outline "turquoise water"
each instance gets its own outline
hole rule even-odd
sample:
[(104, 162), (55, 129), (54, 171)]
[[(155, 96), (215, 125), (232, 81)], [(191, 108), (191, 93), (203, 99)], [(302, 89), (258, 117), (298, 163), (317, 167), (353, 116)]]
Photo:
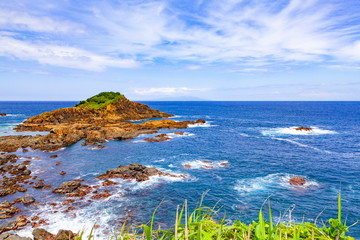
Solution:
[[(323, 211), (321, 218), (336, 217), (336, 200), (337, 194), (341, 188), (344, 201), (344, 214), (347, 214), (349, 223), (359, 220), (360, 200), (360, 102), (146, 102), (150, 107), (176, 115), (174, 121), (201, 119), (207, 120), (207, 124), (182, 130), (187, 133), (182, 137), (173, 137), (169, 142), (149, 143), (142, 141), (146, 136), (127, 141), (112, 141), (105, 143), (106, 149), (96, 150), (81, 146), (81, 142), (57, 152), (59, 157), (53, 160), (48, 157), (55, 153), (31, 152), (17, 154), (25, 156), (40, 156), (30, 167), (33, 173), (55, 187), (66, 181), (81, 178), (88, 184), (93, 185), (99, 184), (95, 177), (108, 169), (134, 162), (153, 167), (172, 173), (186, 174), (188, 178), (155, 178), (148, 182), (138, 183), (119, 180), (120, 185), (108, 189), (114, 195), (108, 199), (89, 202), (85, 199), (75, 204), (75, 211), (68, 213), (61, 213), (63, 206), (57, 209), (48, 204), (52, 202), (61, 202), (65, 199), (46, 190), (29, 189), (29, 193), (45, 204), (39, 207), (30, 207), (23, 212), (29, 215), (38, 215), (49, 219), (49, 225), (44, 228), (54, 232), (60, 228), (78, 230), (91, 227), (95, 222), (101, 226), (97, 231), (100, 235), (120, 223), (124, 216), (130, 216), (132, 224), (149, 220), (153, 210), (162, 200), (166, 201), (160, 209), (157, 219), (163, 227), (171, 226), (176, 207), (186, 198), (193, 206), (198, 202), (202, 193), (209, 190), (204, 204), (211, 206), (220, 200), (227, 217), (231, 219), (238, 219), (248, 222), (257, 218), (258, 211), (265, 199), (270, 196), (277, 221), (301, 220), (312, 221)], [(0, 112), (10, 113), (10, 116), (0, 118), (0, 135), (12, 134), (11, 125), (18, 124), (28, 117), (57, 108), (73, 106), (75, 102), (0, 102)], [(305, 187), (290, 186), (287, 182), (295, 174), (307, 179)], [(299, 126), (311, 127), (315, 130), (311, 133), (300, 133), (292, 129)], [(360, 237), (359, 225), (350, 229), (353, 236)], [(175, 132), (180, 130), (160, 130), (165, 133)], [(66, 171), (67, 175), (61, 176), (57, 174), (61, 171)], [(0, 200), (17, 198), (16, 194)], [(23, 234), (29, 234), (31, 229), (24, 229)], [(61, 166), (55, 166), (55, 162), (61, 162)], [(188, 164), (192, 168), (184, 168)]]

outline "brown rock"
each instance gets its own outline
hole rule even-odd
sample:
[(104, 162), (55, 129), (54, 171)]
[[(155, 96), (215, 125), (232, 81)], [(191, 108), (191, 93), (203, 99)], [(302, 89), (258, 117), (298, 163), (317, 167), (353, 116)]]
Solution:
[(58, 174), (61, 175), (65, 175), (67, 173), (64, 171), (62, 171)]
[(105, 174), (98, 176), (99, 179), (103, 179), (105, 180), (113, 178), (121, 178), (127, 180), (135, 180), (139, 182), (149, 180), (149, 177), (158, 175), (159, 176), (168, 176), (177, 177), (177, 175), (162, 172), (156, 169), (151, 167), (147, 167), (136, 163), (133, 163), (127, 166), (122, 165), (117, 168), (108, 170)]
[(55, 155), (48, 156), (51, 158), (57, 158), (59, 156), (55, 154)]
[(4, 113), (0, 113), (0, 116), (6, 116), (8, 114)]
[(292, 178), (288, 181), (289, 184), (294, 185), (301, 186), (305, 184), (306, 182), (306, 180), (305, 179), (298, 176), (296, 176)]
[(76, 192), (74, 191), (77, 190), (81, 185), (81, 181), (83, 180), (73, 180), (75, 181), (71, 181), (63, 183), (62, 185), (52, 191), (55, 193), (58, 193), (63, 194)]
[(313, 129), (312, 128), (304, 127), (299, 127), (295, 128), (295, 130), (300, 131), (313, 131)]
[(145, 140), (143, 141), (152, 142), (160, 142), (170, 140), (170, 136), (169, 138), (167, 134), (159, 134), (159, 135), (152, 137), (143, 139)]
[(34, 238), (34, 240), (50, 240), (54, 239), (55, 236), (52, 234), (41, 228), (37, 228), (33, 230), (32, 234)]
[(111, 186), (114, 185), (118, 185), (118, 183), (108, 180), (107, 180), (103, 182), (102, 181), (102, 185), (105, 187)]
[(55, 240), (73, 240), (75, 237), (76, 236), (72, 231), (68, 230), (59, 230), (57, 234), (54, 239)]
[(30, 204), (34, 202), (35, 202), (35, 198), (28, 194), (27, 194), (22, 198), (22, 202), (25, 204)]
[(31, 238), (27, 237), (22, 237), (16, 234), (2, 233), (4, 234), (0, 234), (0, 240), (32, 240)]
[(44, 180), (39, 180), (31, 187), (38, 189), (40, 189), (44, 187), (45, 185)]
[(191, 168), (191, 165), (187, 164), (182, 165), (185, 167), (183, 168)]
[(173, 134), (180, 135), (184, 135), (186, 133), (182, 132), (176, 132)]

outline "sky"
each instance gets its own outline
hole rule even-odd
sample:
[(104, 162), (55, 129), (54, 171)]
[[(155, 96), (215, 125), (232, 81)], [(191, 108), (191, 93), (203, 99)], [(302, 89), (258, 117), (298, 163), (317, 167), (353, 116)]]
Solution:
[(82, 100), (103, 91), (119, 91), (132, 100), (190, 100), (245, 101), (360, 101), (360, 0), (164, 0), (76, 0), (18, 0), (4, 1), (0, 2), (0, 101), (27, 100)]

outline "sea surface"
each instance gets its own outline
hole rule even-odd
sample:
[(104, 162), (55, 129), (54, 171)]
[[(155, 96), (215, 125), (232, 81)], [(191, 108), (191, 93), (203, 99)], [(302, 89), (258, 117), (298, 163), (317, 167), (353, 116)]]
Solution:
[[(100, 183), (95, 177), (119, 165), (134, 163), (155, 167), (166, 172), (187, 175), (186, 179), (167, 177), (155, 177), (148, 181), (140, 183), (117, 180), (119, 185), (109, 188), (112, 196), (104, 200), (90, 200), (86, 198), (74, 204), (75, 210), (68, 213), (61, 212), (69, 206), (61, 204), (66, 198), (47, 190), (38, 190), (29, 188), (28, 193), (34, 196), (43, 205), (24, 207), (19, 205), (24, 214), (48, 219), (49, 225), (43, 227), (54, 233), (61, 229), (70, 229), (77, 232), (83, 229), (90, 230), (94, 224), (100, 225), (95, 231), (100, 239), (108, 232), (113, 232), (125, 219), (135, 225), (148, 221), (155, 208), (163, 201), (157, 213), (156, 220), (164, 228), (169, 227), (173, 224), (176, 208), (187, 198), (190, 207), (195, 207), (199, 202), (202, 194), (208, 191), (203, 204), (209, 206), (218, 205), (229, 220), (241, 220), (247, 223), (257, 219), (258, 211), (269, 196), (276, 221), (289, 222), (313, 221), (317, 217), (324, 220), (337, 217), (337, 195), (341, 190), (343, 201), (343, 212), (349, 226), (360, 218), (360, 102), (143, 102), (153, 108), (173, 114), (175, 121), (203, 119), (208, 123), (181, 130), (161, 130), (162, 133), (186, 132), (183, 136), (172, 135), (170, 141), (154, 143), (145, 142), (141, 140), (152, 135), (143, 135), (129, 141), (109, 141), (104, 144), (105, 149), (94, 150), (89, 146), (82, 146), (81, 142), (54, 153), (35, 151), (24, 153), (18, 150), (17, 155), (24, 157), (38, 157), (42, 159), (33, 159), (29, 167), (38, 178), (55, 187), (66, 181), (82, 178), (85, 184), (96, 185)], [(0, 112), (9, 113), (7, 117), (0, 117), (0, 135), (8, 135), (15, 134), (12, 128), (26, 119), (43, 112), (65, 107), (74, 106), (75, 102), (0, 102)], [(304, 186), (290, 186), (287, 181), (294, 176), (300, 176), (305, 178), (307, 182)], [(350, 229), (350, 235), (360, 239), (360, 226), (356, 225)], [(314, 128), (314, 132), (299, 132), (292, 128), (301, 126)], [(14, 199), (22, 195), (14, 194), (0, 199), (0, 201)], [(27, 227), (19, 233), (23, 235), (31, 235), (31, 228)], [(59, 175), (60, 170), (68, 173), (63, 176)], [(56, 153), (59, 158), (48, 158)], [(61, 162), (61, 166), (56, 166), (54, 162)], [(57, 206), (49, 205), (55, 202)]]

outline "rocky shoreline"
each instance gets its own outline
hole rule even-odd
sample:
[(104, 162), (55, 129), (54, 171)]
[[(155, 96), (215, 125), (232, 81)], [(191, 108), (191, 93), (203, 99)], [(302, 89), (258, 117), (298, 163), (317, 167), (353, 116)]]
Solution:
[[(37, 216), (29, 217), (25, 215), (20, 215), (22, 206), (38, 206), (44, 204), (25, 192), (30, 188), (36, 189), (40, 191), (47, 191), (64, 196), (66, 200), (60, 205), (67, 207), (62, 212), (66, 213), (74, 210), (77, 199), (82, 200), (86, 195), (90, 201), (107, 198), (112, 195), (106, 188), (115, 185), (119, 184), (112, 179), (122, 179), (128, 181), (146, 181), (153, 177), (176, 177), (185, 178), (185, 175), (177, 175), (163, 172), (155, 168), (149, 167), (134, 163), (127, 166), (122, 165), (108, 171), (96, 178), (102, 181), (100, 185), (91, 186), (84, 183), (83, 179), (75, 179), (64, 183), (57, 187), (49, 185), (46, 179), (38, 179), (37, 172), (31, 172), (28, 166), (35, 157), (30, 157), (26, 159), (20, 158), (16, 155), (10, 153), (20, 150), (27, 153), (30, 149), (44, 151), (55, 151), (72, 145), (83, 140), (82, 146), (92, 145), (97, 149), (104, 148), (103, 143), (109, 140), (126, 140), (134, 138), (142, 134), (151, 134), (156, 133), (161, 129), (179, 129), (186, 128), (191, 124), (203, 124), (204, 120), (178, 122), (171, 119), (151, 120), (140, 123), (134, 123), (129, 120), (171, 117), (172, 115), (155, 110), (143, 104), (132, 102), (123, 97), (116, 102), (112, 103), (101, 109), (89, 109), (85, 107), (76, 107), (60, 109), (45, 113), (32, 117), (15, 127), (17, 132), (32, 131), (48, 131), (47, 135), (26, 136), (28, 135), (4, 136), (0, 137), (0, 160), (0, 174), (2, 178), (0, 182), (0, 198), (17, 193), (23, 196), (12, 201), (0, 201), (0, 219), (9, 219), (7, 223), (0, 224), (0, 239), (26, 240), (32, 238), (23, 238), (6, 232), (17, 230), (29, 225), (34, 229), (33, 233), (34, 239), (55, 239), (59, 240), (72, 238), (76, 235), (70, 231), (61, 230), (55, 235), (47, 232), (39, 227), (48, 225), (48, 219), (41, 219)], [(154, 142), (169, 140), (166, 134), (161, 134), (145, 141)], [(59, 203), (47, 203), (55, 208)], [(59, 175), (66, 175), (65, 171), (60, 171)], [(49, 158), (59, 157), (54, 153)], [(61, 161), (54, 164), (60, 166)], [(185, 134), (181, 132), (175, 134)], [(59, 211), (54, 208), (54, 212)]]

